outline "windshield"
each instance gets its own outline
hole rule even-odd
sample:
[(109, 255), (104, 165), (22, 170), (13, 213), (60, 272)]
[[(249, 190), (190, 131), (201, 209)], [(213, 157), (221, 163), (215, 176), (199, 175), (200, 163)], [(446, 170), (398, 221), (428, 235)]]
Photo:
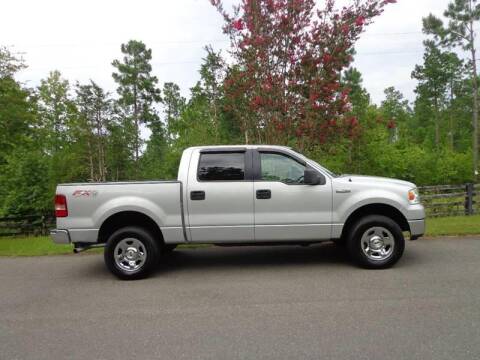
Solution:
[(309, 161), (328, 174), (332, 177), (337, 177), (340, 175), (338, 175), (324, 167), (319, 164), (315, 161), (311, 159), (308, 159)]
[(315, 161), (306, 157), (303, 155), (293, 150), (292, 150), (294, 153), (306, 161), (311, 164), (313, 164), (313, 166), (325, 172), (332, 177), (338, 177), (338, 175), (327, 169), (319, 164)]

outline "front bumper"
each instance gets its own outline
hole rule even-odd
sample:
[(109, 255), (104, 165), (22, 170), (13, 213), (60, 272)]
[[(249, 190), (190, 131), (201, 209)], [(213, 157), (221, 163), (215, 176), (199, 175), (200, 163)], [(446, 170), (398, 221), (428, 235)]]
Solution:
[(415, 240), (424, 235), (426, 227), (425, 223), (425, 219), (420, 219), (418, 220), (412, 220), (408, 221), (410, 229), (411, 239), (411, 240)]
[(71, 242), (70, 236), (68, 230), (63, 230), (55, 229), (50, 231), (50, 235), (54, 243), (59, 244), (70, 244)]

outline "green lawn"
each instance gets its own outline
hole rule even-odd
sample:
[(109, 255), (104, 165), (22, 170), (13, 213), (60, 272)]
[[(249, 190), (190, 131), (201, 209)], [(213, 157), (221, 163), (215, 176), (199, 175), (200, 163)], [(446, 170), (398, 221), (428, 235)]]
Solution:
[[(52, 243), (50, 237), (46, 236), (41, 237), (0, 237), (0, 256), (28, 256), (51, 255), (72, 254), (72, 245), (57, 245)], [(480, 215), (471, 216), (440, 218), (432, 218), (427, 220), (427, 232), (426, 236), (459, 235), (480, 234)], [(96, 249), (88, 250), (88, 252), (102, 252), (103, 249)]]
[(480, 215), (474, 215), (472, 216), (460, 216), (456, 217), (434, 218), (427, 219), (427, 232), (426, 236), (456, 235), (463, 235), (480, 234)]
[(53, 243), (50, 237), (46, 236), (39, 237), (6, 237), (0, 238), (0, 256), (26, 256), (49, 255), (67, 254), (72, 253), (73, 246), (69, 245), (57, 245)]

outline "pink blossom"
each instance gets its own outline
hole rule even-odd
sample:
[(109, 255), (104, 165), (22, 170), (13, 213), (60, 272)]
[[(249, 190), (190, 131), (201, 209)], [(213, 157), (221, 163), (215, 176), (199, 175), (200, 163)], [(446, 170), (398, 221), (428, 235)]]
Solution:
[(232, 27), (238, 31), (240, 31), (244, 29), (244, 24), (242, 19), (239, 19), (232, 22)]

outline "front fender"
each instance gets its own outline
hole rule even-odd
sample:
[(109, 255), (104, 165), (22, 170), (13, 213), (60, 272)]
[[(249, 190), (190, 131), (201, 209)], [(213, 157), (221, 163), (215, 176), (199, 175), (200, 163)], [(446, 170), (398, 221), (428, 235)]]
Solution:
[(407, 217), (407, 205), (402, 197), (394, 192), (381, 189), (370, 189), (366, 190), (356, 191), (346, 196), (348, 194), (339, 194), (334, 192), (334, 202), (333, 222), (335, 223), (344, 224), (351, 214), (360, 208), (366, 205), (379, 204), (392, 206), (401, 212), (406, 219)]

